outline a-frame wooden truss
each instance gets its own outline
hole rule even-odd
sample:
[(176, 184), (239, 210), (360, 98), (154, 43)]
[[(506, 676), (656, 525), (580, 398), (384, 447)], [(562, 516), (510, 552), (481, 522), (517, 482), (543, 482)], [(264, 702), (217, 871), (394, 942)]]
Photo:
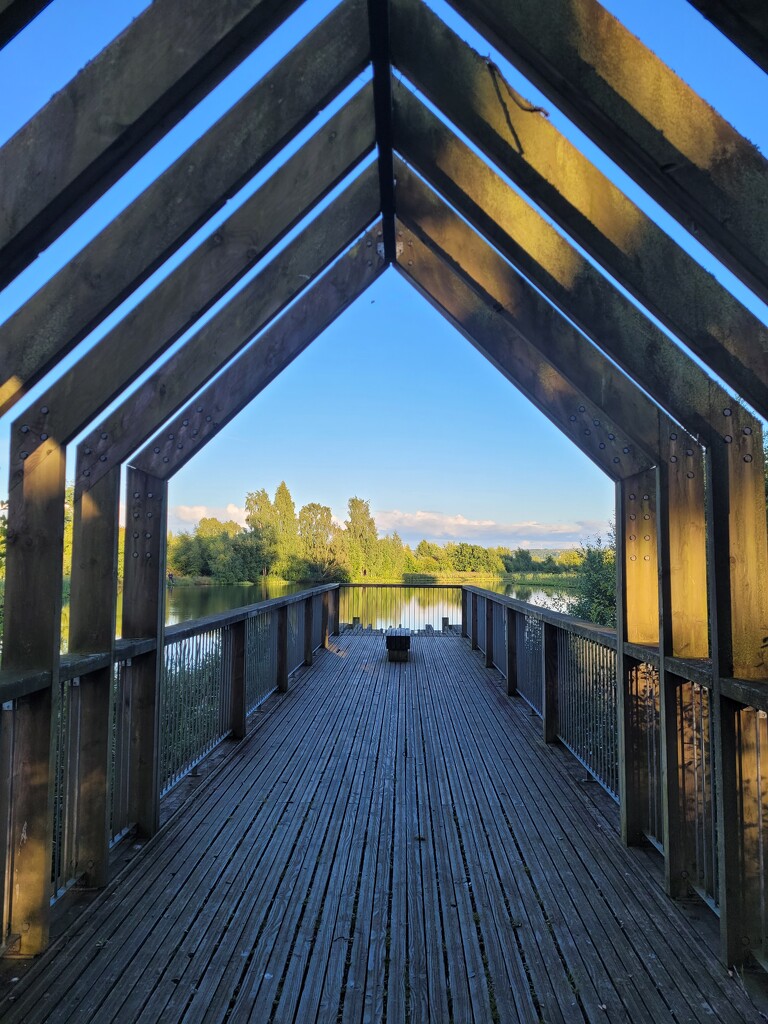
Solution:
[[(731, 964), (762, 941), (763, 845), (743, 807), (761, 789), (766, 768), (741, 732), (744, 709), (768, 710), (768, 578), (761, 420), (768, 412), (768, 330), (642, 212), (507, 83), (497, 65), (476, 53), (419, 0), (346, 0), (0, 328), (0, 411), (12, 411), (5, 623), (0, 694), (6, 703), (0, 747), (0, 867), (5, 877), (3, 923), (31, 954), (48, 941), (51, 725), (59, 667), (64, 481), (66, 449), (79, 436), (69, 649), (81, 658), (80, 841), (82, 868), (95, 885), (107, 876), (107, 768), (120, 474), (128, 463), (123, 635), (151, 640), (136, 666), (132, 817), (147, 834), (158, 828), (157, 691), (161, 640), (167, 481), (389, 266), (393, 266), (616, 483), (620, 609), (619, 652), (622, 829), (627, 843), (643, 835), (642, 776), (632, 698), (641, 645), (658, 647), (662, 719), (663, 843), (669, 894), (685, 892), (690, 855), (681, 777), (678, 686), (703, 678), (713, 715), (722, 955)], [(452, 5), (645, 189), (764, 300), (768, 295), (768, 162), (594, 0), (452, 0)], [(0, 151), (0, 286), (4, 286), (292, 12), (300, 0), (217, 0), (157, 0)], [(364, 85), (223, 224), (28, 408), (23, 396), (370, 65)], [(137, 388), (135, 380), (375, 149), (377, 155), (325, 209), (172, 357)], [(765, 68), (768, 20), (759, 3), (707, 0), (696, 5)], [(0, 1), (0, 46), (46, 5), (39, 0)], [(452, 131), (449, 120), (610, 276), (604, 276)], [(616, 288), (614, 279), (709, 368), (706, 372)], [(428, 98), (447, 120), (432, 114), (416, 92)]]

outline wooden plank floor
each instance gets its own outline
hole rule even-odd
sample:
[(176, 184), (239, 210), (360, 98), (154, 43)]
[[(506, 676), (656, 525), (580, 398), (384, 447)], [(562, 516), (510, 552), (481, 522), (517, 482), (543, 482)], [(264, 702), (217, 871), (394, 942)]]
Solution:
[(540, 724), (521, 699), (506, 698), (500, 677), (457, 637), (413, 637), (409, 663), (388, 663), (381, 635), (345, 635), (270, 706), (255, 730), (58, 943), (27, 972), (0, 1006), (0, 1017), (9, 1024), (48, 1022), (264, 1022), (488, 1024), (492, 1022), (738, 1022), (759, 1020), (758, 1012), (648, 873), (647, 855), (623, 849), (600, 803), (586, 796), (585, 773), (563, 749), (540, 742)]

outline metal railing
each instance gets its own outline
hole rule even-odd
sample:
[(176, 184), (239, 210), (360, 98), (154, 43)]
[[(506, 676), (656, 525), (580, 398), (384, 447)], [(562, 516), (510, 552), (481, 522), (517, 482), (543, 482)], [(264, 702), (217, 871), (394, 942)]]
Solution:
[(473, 647), (486, 654), (486, 664), (495, 666), (507, 678), (508, 692), (518, 694), (544, 719), (548, 738), (561, 740), (614, 798), (618, 799), (618, 749), (616, 723), (616, 633), (581, 622), (566, 615), (474, 587), (462, 587), (463, 633), (469, 636)]
[(341, 584), (339, 590), (339, 631), (343, 632), (357, 628), (367, 630), (382, 631), (392, 627), (408, 629), (415, 633), (442, 634), (459, 633), (461, 617), (461, 587), (446, 585), (410, 586), (383, 584)]
[[(166, 628), (157, 686), (159, 709), (156, 743), (158, 798), (170, 790), (228, 735), (244, 735), (246, 717), (277, 690), (286, 690), (290, 675), (303, 664), (311, 662), (314, 651), (323, 645), (333, 624), (337, 585), (329, 585)], [(82, 787), (91, 783), (82, 778), (80, 682), (111, 668), (108, 751), (105, 785), (106, 831), (113, 845), (134, 827), (137, 766), (144, 756), (137, 747), (136, 690), (149, 658), (156, 665), (156, 643), (150, 639), (116, 641), (114, 653), (83, 656), (72, 654), (62, 657), (56, 688), (52, 690), (53, 738), (51, 761), (53, 802), (52, 811), (51, 890), (53, 901), (87, 873), (79, 838)], [(19, 696), (5, 694), (0, 754), (13, 748), (13, 724), (19, 698), (50, 688), (50, 673), (29, 673), (13, 685)], [(11, 820), (13, 791), (0, 808), (6, 822)], [(3, 878), (7, 878), (8, 850), (2, 856)], [(9, 894), (2, 900), (7, 915)]]

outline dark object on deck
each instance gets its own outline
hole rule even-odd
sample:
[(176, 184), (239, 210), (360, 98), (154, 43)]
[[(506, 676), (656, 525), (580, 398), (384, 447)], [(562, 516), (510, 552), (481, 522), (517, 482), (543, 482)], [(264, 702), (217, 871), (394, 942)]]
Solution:
[(387, 630), (386, 635), (386, 646), (389, 661), (407, 661), (410, 648), (410, 630), (399, 628), (392, 628)]

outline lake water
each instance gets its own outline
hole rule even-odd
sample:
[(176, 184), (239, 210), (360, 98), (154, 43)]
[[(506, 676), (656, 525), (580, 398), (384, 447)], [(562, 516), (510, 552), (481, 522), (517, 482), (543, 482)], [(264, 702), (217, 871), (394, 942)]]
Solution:
[[(298, 592), (310, 588), (312, 584), (285, 583), (269, 580), (259, 584), (247, 585), (176, 586), (166, 588), (166, 625), (171, 625)], [(353, 617), (369, 620), (373, 618), (380, 625), (391, 618), (396, 626), (398, 622), (415, 621), (425, 618), (427, 604), (434, 607), (434, 627), (439, 628), (440, 609), (435, 603), (437, 592), (430, 596), (429, 588), (413, 587), (401, 588), (397, 596), (398, 608), (393, 607), (390, 601), (382, 614), (367, 612), (371, 599), (380, 604), (385, 594), (378, 588), (364, 588), (369, 596), (367, 600), (362, 597), (362, 587), (358, 594), (356, 607), (347, 609), (350, 622)], [(541, 606), (566, 612), (573, 597), (567, 591), (550, 588), (540, 588), (486, 580), (477, 582), (483, 588)], [(453, 600), (450, 607), (442, 610), (452, 623), (460, 621), (460, 604)], [(68, 635), (68, 604), (63, 610), (63, 637)], [(122, 595), (118, 595), (117, 613), (118, 635), (122, 609)], [(418, 606), (421, 613), (415, 616), (414, 609)]]

